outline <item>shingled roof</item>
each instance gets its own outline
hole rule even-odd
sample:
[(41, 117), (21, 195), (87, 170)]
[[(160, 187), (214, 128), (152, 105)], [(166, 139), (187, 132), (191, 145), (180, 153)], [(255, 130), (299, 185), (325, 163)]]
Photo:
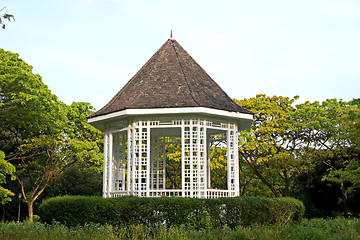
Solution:
[(101, 109), (89, 116), (89, 118), (95, 117), (127, 109), (171, 108), (188, 107), (204, 107), (248, 114), (252, 114), (251, 112), (241, 107), (232, 100), (186, 51), (173, 39), (168, 39), (160, 48), (148, 61), (127, 83), (113, 98), (110, 102)]

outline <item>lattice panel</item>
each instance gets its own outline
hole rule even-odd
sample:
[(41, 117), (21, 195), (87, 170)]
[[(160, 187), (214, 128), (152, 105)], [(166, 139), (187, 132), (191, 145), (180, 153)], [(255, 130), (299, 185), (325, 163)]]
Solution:
[(126, 166), (127, 157), (126, 153), (127, 139), (127, 135), (123, 132), (118, 132), (113, 134), (113, 146), (112, 159), (113, 157), (112, 163), (113, 179), (112, 184), (114, 188), (112, 189), (115, 191), (125, 191), (126, 189), (126, 170), (125, 172)]
[(199, 167), (198, 165), (199, 173), (199, 181), (198, 186), (199, 184), (200, 197), (207, 197), (205, 196), (206, 184), (206, 160), (205, 158), (206, 154), (205, 155), (206, 147), (206, 135), (205, 128), (203, 127), (199, 127), (199, 132), (198, 137), (199, 135), (198, 142), (198, 152), (197, 156), (198, 160)]
[(238, 153), (239, 143), (239, 133), (238, 131), (234, 131), (234, 142), (233, 140), (234, 146), (234, 161), (235, 159), (234, 165), (235, 171), (234, 169), (235, 181), (235, 196), (239, 196), (240, 195), (240, 191), (239, 174), (239, 157)]
[(151, 141), (152, 142), (151, 157), (151, 164), (150, 175), (151, 179), (150, 181), (151, 185), (151, 189), (157, 190), (164, 189), (165, 189), (165, 167), (166, 153), (165, 148), (166, 146), (165, 137), (153, 137)]
[(197, 125), (202, 122), (196, 120), (183, 121), (189, 124), (183, 128), (182, 140), (183, 144), (183, 188), (185, 197), (206, 197), (206, 152), (205, 154), (206, 149), (205, 144), (206, 131), (204, 127)]
[(229, 132), (228, 130), (228, 157), (227, 155), (228, 163), (228, 175), (229, 173), (228, 191), (229, 189), (232, 195), (235, 193), (235, 186), (236, 188), (235, 179), (235, 152), (237, 152), (237, 149), (235, 149), (235, 142), (234, 144), (235, 138), (235, 131), (230, 130)]
[(191, 195), (192, 172), (192, 152), (191, 147), (192, 149), (191, 137), (191, 133), (190, 126), (188, 126), (183, 128), (182, 138), (183, 160), (183, 171), (182, 182), (185, 197), (190, 197)]

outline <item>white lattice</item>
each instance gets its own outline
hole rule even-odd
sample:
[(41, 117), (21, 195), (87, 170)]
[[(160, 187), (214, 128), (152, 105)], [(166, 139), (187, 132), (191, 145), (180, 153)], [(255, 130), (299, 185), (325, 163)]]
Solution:
[(113, 158), (112, 162), (113, 180), (112, 178), (113, 185), (113, 189), (110, 190), (112, 191), (125, 191), (126, 189), (126, 170), (125, 172), (126, 166), (127, 157), (126, 154), (127, 137), (125, 133), (126, 132), (116, 132), (118, 133), (113, 133), (113, 152), (112, 154)]
[(228, 146), (227, 155), (228, 175), (228, 189), (232, 197), (233, 195), (234, 197), (236, 184), (235, 181), (235, 152), (237, 152), (237, 146), (235, 150), (235, 141), (234, 143), (235, 137), (235, 132), (231, 130), (229, 130), (227, 136), (228, 134), (228, 138), (227, 143), (228, 141), (227, 148)]
[[(113, 124), (108, 126), (117, 126), (116, 130), (104, 134), (104, 156), (103, 197), (115, 197), (129, 195), (154, 197), (167, 196), (174, 196), (208, 198), (235, 196), (239, 195), (238, 158), (238, 139), (237, 124), (198, 118), (178, 119), (171, 119), (160, 118), (160, 120), (144, 119), (132, 122), (126, 127), (119, 128), (118, 124)], [(211, 189), (210, 180), (209, 146), (210, 142), (208, 138), (212, 133), (217, 134), (220, 130), (226, 134), (226, 142), (224, 146), (227, 150), (227, 189)], [(181, 189), (166, 189), (166, 171), (167, 147), (171, 144), (181, 145)], [(157, 129), (152, 137), (150, 129)], [(172, 133), (168, 136), (167, 131)]]

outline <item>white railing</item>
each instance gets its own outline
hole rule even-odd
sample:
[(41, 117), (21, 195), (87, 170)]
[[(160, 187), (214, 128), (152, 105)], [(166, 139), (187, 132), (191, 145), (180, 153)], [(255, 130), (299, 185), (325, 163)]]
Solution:
[[(183, 196), (182, 192), (183, 193), (181, 189), (165, 189), (163, 190), (150, 190), (149, 193), (149, 197), (181, 197)], [(207, 189), (206, 192), (206, 197), (209, 198), (214, 198), (227, 197), (234, 196), (235, 192), (230, 192), (229, 190), (211, 189)], [(111, 198), (125, 196), (131, 195), (131, 193), (127, 191), (118, 191), (114, 192), (110, 192), (107, 196)], [(142, 193), (146, 193), (145, 191)]]
[(168, 190), (166, 189), (164, 190), (150, 190), (149, 192), (149, 196), (152, 197), (181, 197), (182, 195), (182, 190), (180, 189), (172, 189)]
[(117, 191), (115, 192), (110, 192), (109, 195), (111, 196), (109, 196), (110, 198), (119, 197), (131, 195), (126, 191)]
[(229, 197), (229, 191), (227, 190), (212, 189), (208, 189), (207, 192), (207, 198), (216, 198), (225, 197)]

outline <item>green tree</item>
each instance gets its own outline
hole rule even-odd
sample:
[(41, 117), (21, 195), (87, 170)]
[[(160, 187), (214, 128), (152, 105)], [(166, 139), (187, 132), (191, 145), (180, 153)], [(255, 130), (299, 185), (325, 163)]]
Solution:
[(264, 95), (258, 95), (254, 98), (239, 100), (235, 100), (239, 105), (255, 113), (251, 130), (240, 132), (240, 146), (239, 151), (241, 158), (240, 166), (247, 171), (249, 166), (252, 171), (248, 180), (254, 181), (253, 174), (264, 183), (271, 191), (274, 196), (288, 196), (291, 185), (300, 171), (306, 171), (309, 165), (302, 156), (303, 153), (302, 148), (304, 141), (301, 137), (302, 126), (290, 116), (296, 109), (294, 103), (298, 96), (291, 99), (286, 97), (276, 96), (271, 97)]
[(42, 81), (40, 76), (32, 73), (32, 67), (19, 58), (17, 54), (0, 50), (0, 124), (0, 149), (7, 153), (7, 160), (11, 160), (16, 167), (16, 178), (20, 185), (23, 196), (29, 210), (29, 219), (32, 220), (34, 203), (56, 176), (78, 161), (84, 161), (94, 164), (97, 168), (101, 163), (102, 155), (100, 151), (101, 139), (101, 133), (86, 122), (86, 116), (93, 111), (89, 103), (73, 103), (70, 107), (57, 99)]
[(67, 128), (66, 113), (67, 106), (59, 101), (42, 81), (40, 76), (32, 73), (32, 67), (19, 58), (18, 54), (5, 51), (0, 48), (0, 150), (3, 150), (7, 156), (23, 143), (23, 139), (29, 139), (38, 137), (43, 134), (57, 134), (62, 132)]
[(77, 162), (63, 171), (49, 186), (45, 191), (42, 198), (47, 198), (51, 197), (69, 195), (95, 196), (102, 196), (102, 174), (95, 168), (89, 168), (89, 166), (83, 162)]
[(27, 140), (18, 149), (17, 153), (13, 158), (20, 161), (17, 165), (17, 170), (15, 175), (21, 187), (25, 202), (27, 203), (29, 212), (29, 218), (31, 221), (33, 214), (33, 204), (54, 179), (65, 170), (77, 162), (81, 161), (98, 169), (101, 164), (102, 156), (99, 146), (101, 143), (101, 135), (99, 131), (86, 123), (86, 117), (89, 113), (90, 104), (86, 103), (73, 103), (68, 112), (68, 119), (66, 132), (60, 133), (57, 135), (48, 135), (44, 134), (38, 137)]
[(307, 102), (298, 106), (297, 118), (302, 120), (304, 124), (304, 134), (301, 136), (310, 143), (304, 148), (308, 154), (315, 162), (323, 164), (328, 168), (328, 174), (323, 177), (323, 181), (338, 185), (342, 195), (342, 201), (344, 208), (344, 214), (347, 215), (348, 211), (348, 201), (354, 191), (359, 188), (358, 182), (359, 172), (359, 131), (360, 110), (357, 99), (348, 103), (341, 100), (333, 99), (329, 99), (321, 103), (317, 102), (311, 103)]
[[(6, 161), (5, 160), (5, 155), (3, 151), (0, 151), (0, 184), (2, 184), (6, 183), (6, 179), (7, 175), (10, 175), (12, 180), (14, 180), (14, 176), (15, 168), (13, 165)], [(7, 189), (1, 186), (0, 187), (0, 200), (1, 204), (5, 204), (7, 202), (11, 201), (11, 197), (15, 194), (8, 189)]]

